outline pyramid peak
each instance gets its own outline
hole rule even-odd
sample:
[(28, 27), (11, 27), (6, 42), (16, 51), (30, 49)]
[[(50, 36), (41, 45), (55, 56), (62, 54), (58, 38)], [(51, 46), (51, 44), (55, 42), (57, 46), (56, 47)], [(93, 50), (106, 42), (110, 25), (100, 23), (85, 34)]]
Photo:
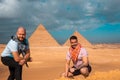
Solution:
[(73, 33), (73, 35), (80, 34), (77, 30)]
[(36, 30), (46, 30), (46, 28), (41, 24), (39, 24)]
[(42, 47), (55, 46), (59, 46), (58, 42), (53, 38), (53, 37), (41, 23), (39, 26), (38, 24), (38, 26), (31, 36), (30, 35), (29, 41), (31, 46), (37, 46)]
[(84, 37), (76, 30), (72, 35), (79, 37), (78, 36), (80, 37)]
[[(87, 46), (91, 47), (92, 46), (90, 42), (77, 31), (76, 31), (71, 35), (73, 35), (77, 36), (79, 43), (83, 45), (81, 46), (84, 46), (89, 47)], [(69, 39), (63, 44), (66, 46), (70, 46), (70, 44)]]
[(73, 33), (79, 33), (77, 30)]

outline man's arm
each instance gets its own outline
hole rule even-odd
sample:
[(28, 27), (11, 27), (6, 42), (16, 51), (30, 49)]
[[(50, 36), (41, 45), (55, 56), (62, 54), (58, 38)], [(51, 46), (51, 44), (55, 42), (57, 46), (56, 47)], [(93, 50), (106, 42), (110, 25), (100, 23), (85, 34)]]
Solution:
[(65, 77), (69, 77), (68, 76), (70, 65), (70, 60), (66, 60), (65, 69)]
[(83, 56), (82, 59), (83, 63), (80, 65), (79, 66), (77, 69), (82, 69), (80, 68), (84, 67), (88, 66), (89, 63), (88, 58), (87, 56)]
[(26, 52), (25, 56), (24, 57), (24, 58), (27, 62), (30, 58), (30, 50), (29, 48)]
[(12, 52), (14, 60), (17, 62), (20, 62), (20, 60), (24, 59), (18, 55), (20, 54), (17, 52)]

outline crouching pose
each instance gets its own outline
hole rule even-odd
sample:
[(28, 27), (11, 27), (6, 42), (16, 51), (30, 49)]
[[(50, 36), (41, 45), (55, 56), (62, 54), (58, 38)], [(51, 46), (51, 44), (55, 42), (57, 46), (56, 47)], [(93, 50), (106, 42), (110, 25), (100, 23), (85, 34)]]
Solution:
[[(4, 65), (8, 66), (10, 75), (9, 76), (7, 80), (22, 80), (22, 67), (25, 63), (28, 68), (28, 66), (27, 61), (31, 61), (30, 54), (29, 44), (27, 39), (26, 38), (26, 32), (25, 28), (21, 27), (19, 27), (16, 33), (16, 35), (11, 37), (11, 39), (6, 46), (1, 55), (1, 60)], [(22, 54), (23, 56), (23, 57), (19, 55)]]
[[(76, 36), (71, 36), (70, 39), (70, 43), (71, 45), (68, 52), (66, 56), (66, 60), (65, 73), (62, 74), (62, 76), (67, 77), (73, 77), (73, 76), (81, 74), (85, 77), (87, 77), (91, 71), (91, 67), (88, 60), (88, 54), (85, 48), (82, 47), (78, 42), (78, 40)], [(70, 62), (72, 61), (73, 62), (73, 66), (70, 66)]]

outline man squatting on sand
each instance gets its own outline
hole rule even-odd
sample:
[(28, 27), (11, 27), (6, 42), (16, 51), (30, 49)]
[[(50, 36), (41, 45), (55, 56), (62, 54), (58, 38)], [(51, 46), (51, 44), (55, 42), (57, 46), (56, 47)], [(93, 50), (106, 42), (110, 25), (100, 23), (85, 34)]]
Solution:
[[(78, 42), (78, 40), (76, 36), (71, 36), (70, 39), (70, 43), (71, 45), (68, 52), (66, 56), (66, 62), (65, 73), (62, 74), (62, 76), (67, 77), (71, 77), (76, 75), (81, 74), (85, 77), (87, 77), (91, 71), (91, 66), (89, 64), (88, 58), (88, 54), (85, 49), (85, 48), (82, 47)], [(71, 68), (70, 65), (71, 59), (73, 63), (73, 65)]]
[[(18, 80), (22, 80), (22, 67), (25, 63), (27, 67), (28, 66), (27, 63), (27, 61), (31, 61), (30, 54), (29, 44), (27, 39), (26, 38), (26, 29), (22, 27), (19, 27), (17, 30), (16, 35), (11, 37), (11, 40), (9, 41), (1, 55), (1, 60), (4, 65), (8, 66), (10, 75), (9, 76), (7, 80), (14, 80), (14, 79)], [(23, 56), (23, 57), (19, 55), (22, 54)]]

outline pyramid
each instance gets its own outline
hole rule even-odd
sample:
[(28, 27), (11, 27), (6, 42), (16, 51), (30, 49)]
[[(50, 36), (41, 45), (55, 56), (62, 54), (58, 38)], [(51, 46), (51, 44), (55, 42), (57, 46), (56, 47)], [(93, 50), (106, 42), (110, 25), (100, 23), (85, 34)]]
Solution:
[(39, 47), (46, 47), (59, 46), (59, 45), (56, 40), (52, 37), (42, 24), (40, 24), (33, 33), (30, 37), (30, 39), (29, 37), (30, 46)]
[[(79, 43), (84, 47), (92, 47), (92, 44), (86, 39), (77, 31), (76, 31), (72, 34), (76, 36), (77, 36), (78, 40)], [(70, 46), (70, 40), (68, 39), (64, 44), (63, 46)]]

